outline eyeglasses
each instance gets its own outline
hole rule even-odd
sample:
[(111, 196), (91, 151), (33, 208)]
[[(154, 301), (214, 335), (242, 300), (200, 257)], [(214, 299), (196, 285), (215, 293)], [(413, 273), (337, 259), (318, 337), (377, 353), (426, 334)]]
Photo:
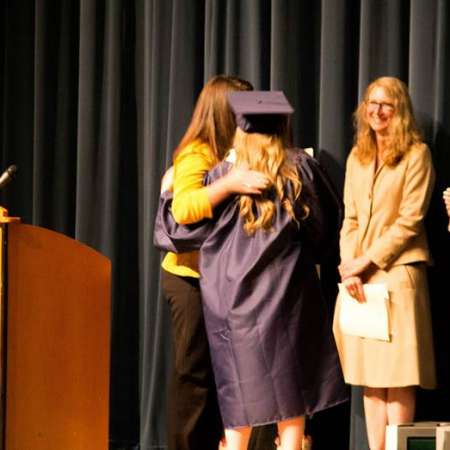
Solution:
[(368, 101), (367, 104), (367, 109), (371, 111), (375, 111), (379, 109), (384, 113), (386, 113), (393, 112), (395, 108), (393, 104), (384, 102)]

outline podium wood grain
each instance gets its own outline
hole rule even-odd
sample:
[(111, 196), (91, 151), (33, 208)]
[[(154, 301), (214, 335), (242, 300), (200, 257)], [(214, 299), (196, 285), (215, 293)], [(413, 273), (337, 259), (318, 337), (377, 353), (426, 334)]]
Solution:
[(12, 224), (8, 226), (7, 273), (8, 283), (6, 405), (6, 450), (104, 450), (108, 449), (110, 336), (110, 263), (108, 259), (81, 243), (49, 230), (28, 225)]

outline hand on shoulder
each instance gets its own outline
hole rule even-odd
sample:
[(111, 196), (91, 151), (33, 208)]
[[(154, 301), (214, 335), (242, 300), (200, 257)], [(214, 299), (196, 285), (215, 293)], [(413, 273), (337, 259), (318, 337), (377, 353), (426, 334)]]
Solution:
[(245, 166), (241, 165), (239, 166), (234, 166), (223, 178), (223, 182), (228, 192), (240, 194), (259, 194), (269, 186), (270, 182), (269, 178), (261, 172), (249, 169)]

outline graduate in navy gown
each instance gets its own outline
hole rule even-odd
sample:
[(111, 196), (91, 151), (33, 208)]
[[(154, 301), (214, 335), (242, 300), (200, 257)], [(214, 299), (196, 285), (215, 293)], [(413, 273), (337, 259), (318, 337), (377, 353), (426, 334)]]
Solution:
[[(252, 425), (278, 423), (280, 450), (301, 450), (304, 429), (304, 417), (345, 401), (347, 396), (331, 330), (331, 320), (322, 294), (316, 266), (327, 255), (327, 251), (337, 239), (341, 217), (340, 203), (327, 178), (316, 161), (301, 150), (288, 150), (288, 116), (293, 110), (281, 91), (230, 92), (229, 100), (238, 124), (234, 141), (235, 165), (264, 172), (270, 181), (263, 194), (230, 197), (215, 209), (213, 219), (187, 226), (177, 225), (170, 214), (170, 193), (163, 193), (155, 225), (154, 241), (159, 248), (172, 251), (200, 250), (200, 281), (204, 313), (220, 407), (224, 425), (227, 449), (246, 449)], [(210, 183), (226, 174), (234, 164), (224, 161), (209, 172), (205, 183)]]

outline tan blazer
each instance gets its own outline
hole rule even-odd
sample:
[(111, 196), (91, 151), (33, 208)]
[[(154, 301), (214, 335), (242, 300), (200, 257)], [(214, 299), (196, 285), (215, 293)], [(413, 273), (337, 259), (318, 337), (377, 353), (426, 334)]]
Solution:
[(340, 249), (342, 261), (366, 254), (381, 270), (391, 266), (422, 261), (427, 263), (431, 262), (423, 220), (429, 205), (435, 177), (430, 152), (425, 143), (413, 147), (394, 168), (382, 163), (375, 174), (375, 161), (363, 166), (355, 156), (353, 149), (347, 160), (344, 194), (345, 216), (340, 235)]

